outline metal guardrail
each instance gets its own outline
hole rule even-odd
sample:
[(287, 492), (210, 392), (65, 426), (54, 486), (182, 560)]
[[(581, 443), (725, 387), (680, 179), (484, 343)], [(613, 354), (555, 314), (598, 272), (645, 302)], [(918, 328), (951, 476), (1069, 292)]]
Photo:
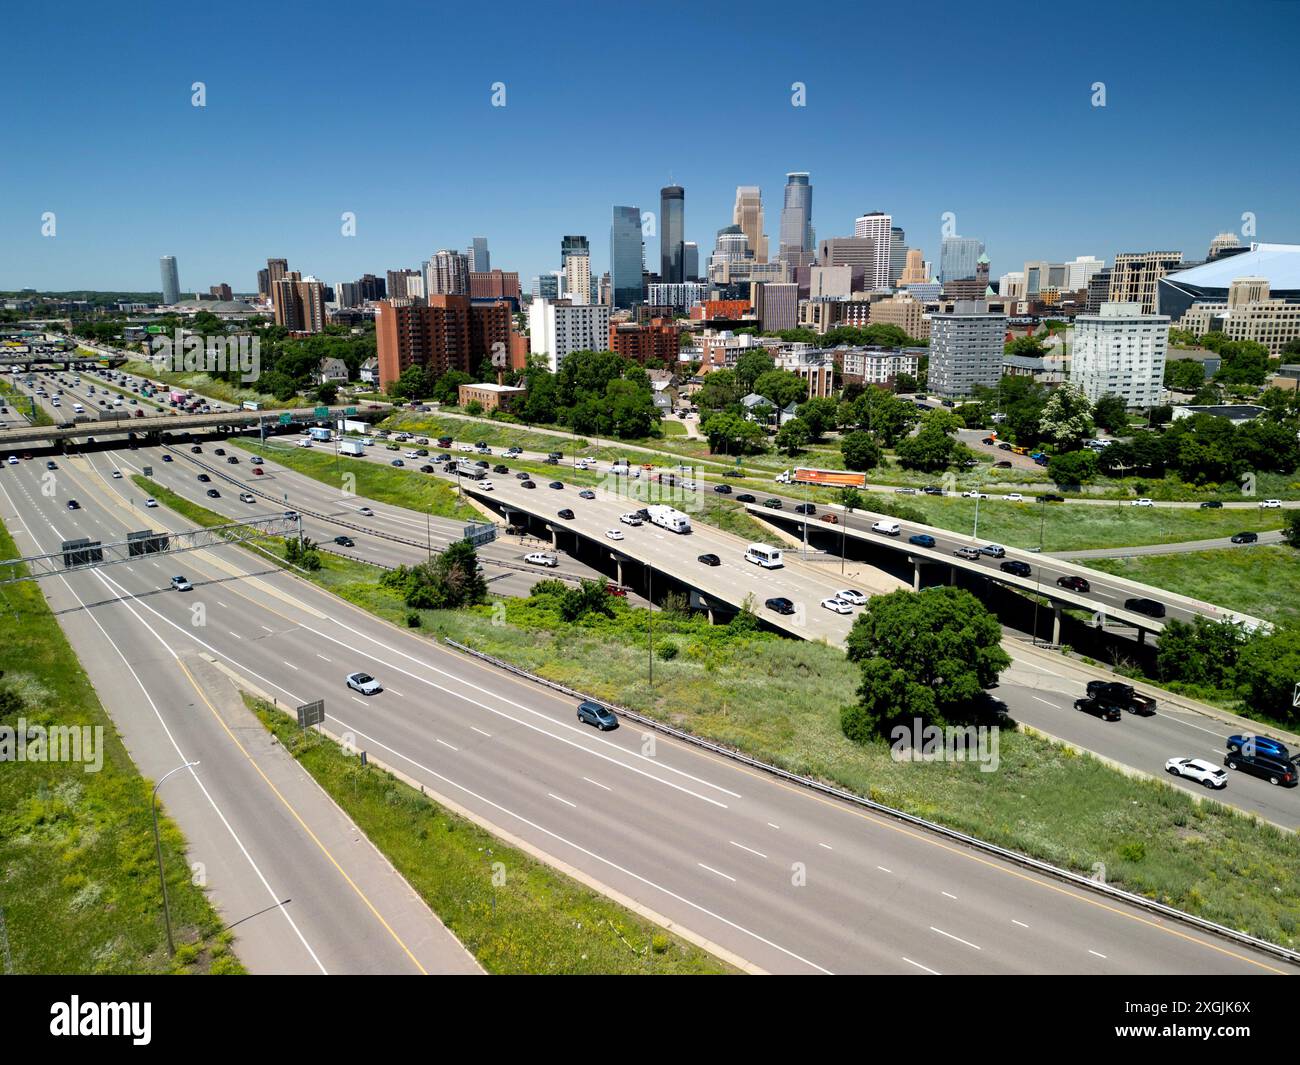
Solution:
[[(698, 736), (619, 705), (595, 699), (638, 724), (673, 737), (682, 742), (817, 792), (903, 822), (1044, 875), (1186, 924), (1200, 930), (1271, 955), (1300, 966), (1300, 953), (1133, 893), (986, 841), (873, 800), (789, 771)], [(560, 683), (545, 678), (448, 637), (443, 637), (445, 644), (515, 675), (581, 700), (592, 697)]]

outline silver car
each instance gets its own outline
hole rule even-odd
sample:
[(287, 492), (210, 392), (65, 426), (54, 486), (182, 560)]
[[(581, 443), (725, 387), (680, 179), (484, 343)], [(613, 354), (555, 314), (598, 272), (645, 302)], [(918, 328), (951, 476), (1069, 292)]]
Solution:
[(348, 688), (366, 696), (374, 695), (383, 691), (382, 685), (370, 675), (364, 672), (355, 672), (347, 676), (346, 681)]

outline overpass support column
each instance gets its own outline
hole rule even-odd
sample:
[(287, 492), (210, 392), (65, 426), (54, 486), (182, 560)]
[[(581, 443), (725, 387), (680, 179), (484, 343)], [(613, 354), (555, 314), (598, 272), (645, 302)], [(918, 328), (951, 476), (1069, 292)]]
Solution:
[(957, 569), (955, 566), (950, 566), (949, 575), (949, 585), (955, 585)]
[(707, 614), (710, 625), (716, 624), (715, 616), (713, 607), (711, 606), (707, 609)]
[(1052, 645), (1060, 645), (1062, 609), (1058, 603), (1053, 609)]
[(1146, 630), (1138, 627), (1137, 634), (1137, 641), (1139, 645), (1145, 645), (1146, 639)]
[(617, 582), (621, 587), (623, 584), (623, 562), (621, 558), (616, 558), (616, 566)]
[(913, 560), (913, 578), (912, 587), (913, 591), (919, 591), (921, 584), (921, 565), (919, 560)]
[(552, 524), (549, 528), (551, 536), (551, 541), (554, 548), (558, 549), (558, 528)]

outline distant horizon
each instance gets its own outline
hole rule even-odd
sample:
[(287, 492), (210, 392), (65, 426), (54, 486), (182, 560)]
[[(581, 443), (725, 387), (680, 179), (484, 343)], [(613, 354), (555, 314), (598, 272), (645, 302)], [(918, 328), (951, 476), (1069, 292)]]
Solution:
[[(761, 0), (740, 20), (673, 1), (635, 15), (588, 4), (545, 13), (507, 2), (488, 33), (472, 12), (417, 11), (403, 17), (400, 34), (355, 35), (340, 54), (337, 33), (356, 13), (332, 0), (316, 5), (310, 25), (291, 12), (234, 5), (229, 21), (247, 20), (249, 44), (220, 52), (195, 46), (212, 33), (204, 13), (149, 7), (149, 63), (122, 61), (139, 42), (136, 19), (104, 24), (84, 0), (73, 0), (55, 64), (43, 48), (14, 48), (1, 72), (13, 154), (0, 199), (0, 290), (158, 292), (160, 256), (176, 256), (183, 293), (223, 283), (248, 294), (269, 256), (331, 284), (418, 265), (440, 248), (465, 249), (476, 235), (487, 237), (493, 267), (518, 272), (525, 293), (537, 275), (560, 269), (560, 237), (583, 233), (591, 243), (593, 276), (607, 271), (610, 210), (616, 203), (658, 213), (659, 188), (672, 182), (685, 188), (685, 239), (698, 244), (702, 272), (721, 228), (731, 224), (736, 186), (760, 187), (771, 258), (776, 256), (785, 174), (810, 173), (816, 239), (851, 235), (857, 215), (884, 210), (937, 271), (943, 229), (985, 243), (993, 280), (1031, 260), (1067, 261), (1089, 254), (1110, 263), (1123, 251), (1174, 250), (1200, 261), (1217, 233), (1234, 232), (1242, 242), (1300, 243), (1292, 175), (1300, 170), (1300, 138), (1288, 135), (1300, 91), (1290, 50), (1300, 35), (1300, 5), (1247, 0), (1228, 21), (1210, 4), (1092, 5), (1090, 24), (1124, 29), (1110, 34), (1036, 27), (1004, 30), (964, 7), (945, 12), (933, 31), (900, 9), (851, 11), (817, 1), (792, 11)], [(883, 42), (868, 68), (841, 62), (824, 41)], [(10, 17), (13, 41), (44, 39), (43, 15), (27, 8)], [(1217, 54), (1239, 59), (1204, 76), (1188, 66), (1212, 32)], [(457, 75), (419, 94), (428, 65), (453, 61)], [(649, 28), (675, 28), (684, 47), (657, 47)], [(577, 55), (574, 78), (555, 78), (554, 56)], [(749, 57), (730, 79), (717, 77), (723, 55)], [(646, 266), (658, 270), (658, 236), (647, 240)], [(345, 212), (355, 216), (355, 236), (343, 236)], [(1218, 147), (1210, 135), (1225, 128), (1232, 140)], [(792, 23), (835, 33), (791, 33)]]

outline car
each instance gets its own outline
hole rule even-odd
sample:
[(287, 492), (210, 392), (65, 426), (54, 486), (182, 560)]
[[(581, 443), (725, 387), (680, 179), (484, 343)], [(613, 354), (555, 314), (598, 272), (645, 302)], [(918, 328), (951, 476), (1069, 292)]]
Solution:
[(863, 605), (868, 601), (868, 597), (863, 593), (855, 589), (840, 589), (834, 595), (835, 598), (852, 605)]
[(999, 450), (1008, 451), (1012, 451), (1012, 444), (1004, 442), (997, 445)]
[(736, 495), (736, 502), (745, 503), (752, 503), (756, 502), (756, 497), (751, 494), (745, 493)]
[(192, 445), (189, 451), (193, 454), (198, 454), (202, 453), (202, 448), (198, 445)]
[(878, 520), (871, 525), (871, 531), (882, 535), (891, 536), (896, 536), (900, 535), (901, 527), (897, 521), (887, 520)]
[(1224, 763), (1226, 767), (1235, 771), (1240, 771), (1266, 779), (1274, 786), (1295, 787), (1300, 780), (1300, 769), (1295, 758), (1258, 753), (1250, 749), (1242, 749), (1225, 755)]
[(763, 506), (768, 508), (778, 510), (782, 509), (783, 505), (782, 501), (777, 498), (774, 497), (764, 500)]
[(698, 556), (697, 561), (702, 564), (713, 567), (721, 566), (720, 559), (716, 554), (706, 553)]
[(255, 497), (250, 493), (244, 492), (239, 495), (239, 501), (247, 504), (251, 504), (255, 502)]
[(173, 461), (173, 457), (169, 454), (162, 454), (162, 461), (165, 463), (170, 463)]
[(1138, 597), (1126, 599), (1124, 604), (1125, 609), (1155, 618), (1163, 618), (1166, 614), (1166, 608), (1164, 604), (1148, 598)]
[(1091, 589), (1090, 582), (1086, 579), (1080, 576), (1074, 575), (1066, 575), (1057, 578), (1056, 584), (1060, 587), (1077, 592), (1084, 593), (1088, 593)]
[(733, 490), (731, 486), (726, 484), (718, 484), (713, 487), (713, 492), (720, 494), (732, 494)]
[(197, 480), (201, 483), (209, 483), (211, 479), (209, 475), (205, 473), (201, 473), (197, 475)]
[(1063, 496), (1053, 493), (1045, 493), (1035, 498), (1038, 503), (1062, 503), (1065, 501)]
[(217, 499), (215, 498), (220, 498), (220, 493), (216, 488), (211, 488), (207, 490), (206, 495), (210, 498)]
[(988, 446), (994, 445), (996, 442), (994, 438), (990, 437), (986, 437), (981, 440), (981, 444)]
[(66, 507), (69, 511), (82, 509), (80, 503), (75, 499), (68, 499)]
[(1230, 542), (1234, 544), (1252, 544), (1258, 542), (1258, 533), (1243, 531), (1230, 537)]
[(6, 460), (9, 465), (14, 465), (18, 464), (18, 460), (17, 456), (10, 454)]
[(226, 451), (222, 448), (219, 447), (214, 450), (214, 454), (219, 457), (223, 457), (226, 455)]
[(1154, 507), (1154, 502), (1151, 498), (1141, 497), (1130, 502), (1130, 506), (1137, 507)]
[(580, 492), (579, 494), (580, 498), (591, 500), (596, 498), (594, 491), (588, 489)]
[(962, 546), (953, 551), (954, 556), (967, 560), (979, 560), (982, 556), (981, 550), (970, 546)]
[(564, 486), (563, 482), (557, 481), (549, 482), (548, 487), (554, 490), (562, 490)]
[(774, 597), (765, 600), (765, 607), (781, 615), (789, 615), (794, 614), (796, 609), (794, 603), (787, 598), (781, 597)]
[(464, 443), (456, 445), (456, 450), (462, 452), (471, 453), (475, 450), (473, 446), (467, 443)]
[(558, 566), (558, 559), (555, 555), (544, 552), (534, 552), (526, 555), (524, 561), (528, 564), (550, 568), (554, 568)]
[(391, 460), (390, 466), (397, 467), (404, 467), (404, 460), (399, 458)]
[(615, 529), (608, 529), (604, 534), (606, 538), (616, 542), (625, 539), (624, 534), (621, 530)]
[(1272, 499), (1261, 500), (1258, 505), (1260, 509), (1276, 509), (1281, 508), (1282, 504), (1280, 499)]
[(1167, 761), (1165, 767), (1170, 774), (1191, 780), (1210, 788), (1221, 790), (1227, 786), (1227, 775), (1224, 770), (1201, 759), (1173, 757)]
[(816, 507), (810, 503), (802, 503), (794, 506), (794, 512), (800, 514), (811, 515), (816, 513)]
[(1085, 697), (1074, 700), (1074, 708), (1078, 711), (1085, 712), (1107, 721), (1116, 722), (1121, 720), (1122, 715), (1119, 707), (1109, 704), (1100, 702), (1095, 699)]
[(113, 479), (122, 479), (123, 475), (121, 471), (117, 469), (113, 470), (111, 475)]
[(427, 463), (419, 466), (419, 472), (429, 474), (436, 472), (435, 467)]
[(584, 700), (577, 706), (577, 716), (579, 721), (593, 726), (602, 731), (617, 729), (619, 725), (616, 715), (606, 707), (599, 703), (589, 700)]
[(921, 490), (923, 494), (934, 496), (940, 496), (944, 495), (944, 489), (938, 486), (930, 485), (928, 486), (924, 486)]
[(55, 470), (58, 468), (56, 462), (52, 460), (46, 462), (46, 470)]
[(1013, 466), (1012, 462), (1008, 460), (999, 460), (993, 464), (992, 468), (997, 469), (1011, 469)]
[(979, 549), (982, 554), (995, 558), (1001, 558), (1005, 557), (1006, 551), (1002, 545), (991, 543), (983, 546)]
[(564, 520), (573, 520), (575, 516), (573, 511), (567, 507), (556, 512), (558, 517)]
[(391, 451), (399, 451), (401, 450), (399, 445), (395, 443), (390, 443), (385, 445), (385, 449)]
[(364, 672), (355, 672), (347, 675), (346, 684), (348, 688), (366, 696), (376, 695), (384, 690), (378, 681), (369, 674)]
[(934, 537), (928, 534), (915, 534), (908, 537), (908, 542), (913, 545), (926, 548), (933, 548), (937, 545)]
[(492, 481), (488, 480), (479, 480), (476, 486), (480, 491), (494, 491), (494, 485)]
[(476, 468), (486, 469), (490, 468), (490, 463), (485, 460), (478, 460), (475, 464)]
[(1223, 502), (1216, 500), (1211, 500), (1200, 503), (1200, 509), (1223, 509)]
[(1032, 573), (1032, 567), (1027, 563), (1020, 560), (1008, 560), (1001, 563), (1000, 568), (1003, 571), (1021, 577), (1029, 577)]
[(528, 479), (521, 482), (521, 486), (522, 488), (531, 490), (536, 488), (536, 483), (532, 479)]
[(1006, 501), (1023, 502), (1025, 497), (1020, 493), (1014, 492), (1002, 495), (1001, 498)]
[(962, 493), (962, 497), (975, 499), (986, 500), (990, 498), (989, 494), (974, 490), (970, 490)]
[(848, 603), (835, 597), (829, 597), (821, 601), (821, 607), (841, 615), (846, 614), (851, 614), (853, 610), (852, 606)]
[(150, 508), (155, 508), (159, 506), (157, 502), (154, 498), (150, 497), (144, 501), (145, 507)]
[(263, 464), (264, 460), (262, 457), (254, 455), (250, 457), (249, 461), (251, 465), (259, 465)]
[(252, 473), (256, 476), (264, 476), (264, 471), (262, 467), (253, 467)]
[(1233, 734), (1226, 740), (1226, 748), (1231, 753), (1242, 753), (1290, 761), (1296, 756), (1296, 752), (1292, 752), (1283, 741), (1271, 737), (1248, 734)]
[[(517, 457), (523, 453), (521, 448), (517, 446), (512, 446), (503, 453), (505, 457)], [(440, 439), (439, 446), (447, 446)]]
[(339, 535), (333, 538), (333, 543), (339, 546), (350, 547), (355, 547), (355, 541), (350, 537), (346, 535)]
[(497, 464), (491, 469), (494, 474), (500, 475), (509, 474), (509, 468), (502, 464)]
[(742, 471), (734, 469), (728, 469), (723, 471), (723, 476), (731, 478), (742, 478), (747, 475)]

